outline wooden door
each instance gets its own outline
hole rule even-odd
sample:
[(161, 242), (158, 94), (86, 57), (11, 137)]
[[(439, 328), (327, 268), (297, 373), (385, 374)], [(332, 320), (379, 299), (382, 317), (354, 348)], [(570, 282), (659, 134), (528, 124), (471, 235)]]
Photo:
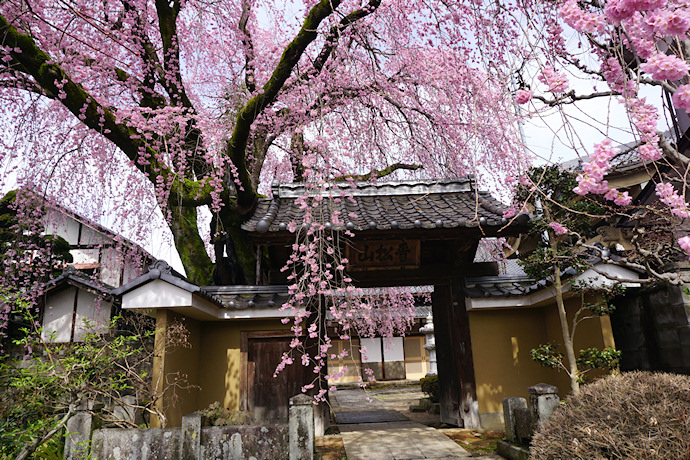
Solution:
[(281, 361), (282, 354), (290, 350), (289, 344), (292, 337), (258, 336), (254, 332), (253, 336), (248, 335), (243, 341), (246, 345), (246, 380), (245, 392), (246, 396), (246, 408), (254, 413), (257, 422), (272, 423), (288, 423), (289, 398), (301, 393), (305, 378), (304, 368), (299, 361), (299, 357), (295, 357), (295, 363), (288, 366), (274, 377), (276, 367)]

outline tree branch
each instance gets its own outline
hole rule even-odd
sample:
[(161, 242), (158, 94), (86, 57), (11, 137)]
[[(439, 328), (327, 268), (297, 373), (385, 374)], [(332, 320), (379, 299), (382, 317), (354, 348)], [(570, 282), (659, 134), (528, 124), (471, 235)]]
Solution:
[(413, 171), (421, 169), (423, 165), (413, 164), (395, 163), (381, 170), (374, 169), (367, 174), (357, 175), (349, 174), (336, 177), (332, 180), (339, 182), (350, 180), (358, 181), (362, 182), (387, 176), (398, 170), (409, 170)]
[(619, 96), (621, 93), (614, 91), (597, 92), (584, 95), (576, 95), (575, 91), (572, 90), (554, 99), (548, 99), (542, 96), (534, 95), (532, 98), (538, 100), (551, 107), (562, 104), (571, 104), (577, 101), (593, 99), (603, 97)]
[(245, 83), (249, 92), (252, 93), (256, 90), (255, 71), (254, 62), (255, 56), (252, 38), (247, 26), (251, 8), (250, 3), (251, 0), (242, 0), (242, 11), (238, 26), (244, 37), (242, 41), (245, 48)]
[(321, 0), (309, 12), (298, 34), (286, 47), (272, 75), (259, 92), (253, 97), (240, 109), (232, 135), (226, 145), (225, 153), (231, 160), (237, 171), (237, 177), (240, 185), (237, 190), (238, 202), (238, 209), (243, 215), (253, 211), (257, 201), (257, 194), (251, 182), (251, 176), (248, 169), (246, 158), (246, 150), (252, 124), (263, 110), (272, 103), (299, 61), (306, 48), (317, 38), (317, 30), (321, 22), (331, 14), (340, 4), (340, 0)]

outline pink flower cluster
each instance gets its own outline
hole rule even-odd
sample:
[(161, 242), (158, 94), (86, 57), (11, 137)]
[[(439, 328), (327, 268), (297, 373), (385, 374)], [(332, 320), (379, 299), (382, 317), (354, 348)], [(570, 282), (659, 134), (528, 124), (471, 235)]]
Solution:
[(629, 80), (624, 73), (619, 61), (616, 58), (610, 57), (603, 62), (601, 68), (605, 79), (612, 90), (619, 92), (626, 97), (631, 97), (637, 94), (637, 83), (633, 80)]
[(658, 146), (659, 140), (657, 133), (658, 112), (655, 106), (646, 103), (646, 98), (630, 99), (624, 101), (625, 105), (632, 120), (639, 133), (641, 139), (644, 143), (638, 148), (638, 153), (641, 159), (645, 161), (654, 161), (658, 160), (662, 157), (662, 153)]
[(547, 225), (558, 235), (563, 235), (568, 233), (569, 231), (566, 227), (561, 224), (557, 222), (551, 222)]
[(525, 104), (529, 102), (532, 98), (533, 95), (531, 90), (521, 90), (523, 89), (516, 91), (515, 98), (515, 102), (518, 104)]
[(587, 193), (604, 194), (608, 192), (608, 182), (603, 179), (610, 167), (610, 160), (618, 153), (617, 149), (611, 147), (611, 140), (607, 139), (596, 145), (590, 161), (583, 164), (583, 173), (578, 175), (576, 179), (578, 184), (573, 191), (580, 195), (586, 195)]
[(656, 185), (655, 191), (661, 202), (668, 205), (670, 207), (673, 214), (679, 217), (685, 218), (690, 217), (687, 204), (683, 198), (679, 196), (672, 184), (661, 182)]
[(569, 87), (569, 83), (567, 77), (562, 73), (555, 70), (551, 67), (547, 65), (542, 71), (538, 78), (539, 81), (547, 85), (550, 92), (555, 93), (563, 93), (567, 91)]
[(606, 200), (612, 201), (619, 206), (627, 206), (632, 202), (632, 198), (627, 191), (625, 192), (621, 192), (616, 189), (610, 189), (604, 196)]
[(686, 62), (674, 55), (668, 55), (660, 53), (654, 53), (647, 61), (639, 66), (643, 71), (652, 75), (654, 79), (663, 80), (678, 80), (687, 75), (690, 68)]
[(605, 13), (606, 17), (612, 22), (616, 24), (632, 16), (639, 11), (649, 11), (664, 7), (666, 4), (666, 0), (609, 0), (606, 2)]
[(559, 14), (564, 21), (571, 27), (579, 32), (593, 34), (597, 33), (600, 34), (604, 31), (606, 23), (604, 16), (598, 14), (585, 11), (579, 7), (577, 0), (567, 0), (559, 9)]
[(645, 18), (645, 22), (653, 29), (655, 33), (662, 37), (673, 36), (682, 36), (686, 34), (690, 28), (690, 15), (687, 9), (683, 8), (675, 9), (660, 9)]
[(657, 143), (648, 142), (641, 145), (638, 149), (638, 154), (641, 160), (646, 161), (655, 161), (660, 159), (663, 155), (657, 144), (658, 140)]
[(683, 109), (690, 112), (690, 85), (683, 85), (676, 88), (676, 89), (672, 97), (673, 106), (677, 109)]
[(678, 243), (682, 250), (689, 254), (690, 254), (690, 236), (684, 236), (677, 240)]

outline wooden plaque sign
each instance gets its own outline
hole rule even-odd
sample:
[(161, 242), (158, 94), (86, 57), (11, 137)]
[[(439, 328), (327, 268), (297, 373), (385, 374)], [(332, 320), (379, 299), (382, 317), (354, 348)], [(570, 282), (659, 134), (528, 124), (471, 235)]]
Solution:
[(346, 254), (349, 261), (348, 268), (353, 270), (374, 269), (407, 268), (418, 268), (420, 264), (420, 240), (385, 240), (383, 241), (365, 241), (353, 243), (347, 246)]

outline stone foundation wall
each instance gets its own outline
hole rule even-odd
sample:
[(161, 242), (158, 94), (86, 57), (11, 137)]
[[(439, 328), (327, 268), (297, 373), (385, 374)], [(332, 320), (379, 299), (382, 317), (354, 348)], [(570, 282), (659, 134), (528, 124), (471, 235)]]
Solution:
[(665, 286), (652, 291), (631, 293), (615, 301), (616, 310), (611, 316), (612, 325), (616, 346), (622, 353), (620, 367), (622, 371), (640, 370), (663, 371), (690, 375), (690, 297), (682, 291), (687, 287)]
[(289, 424), (220, 426), (202, 427), (202, 415), (195, 413), (182, 417), (182, 426), (178, 428), (117, 429), (109, 428), (91, 431), (93, 419), (87, 413), (77, 414), (68, 423), (69, 433), (66, 440), (65, 459), (70, 460), (85, 458), (108, 460), (178, 460), (243, 460), (247, 459), (262, 460), (286, 459), (293, 460), (313, 460), (315, 427), (318, 421), (319, 429), (323, 429), (324, 423), (318, 420), (324, 414), (315, 414), (315, 407), (311, 398), (305, 395), (299, 395), (290, 399)]

